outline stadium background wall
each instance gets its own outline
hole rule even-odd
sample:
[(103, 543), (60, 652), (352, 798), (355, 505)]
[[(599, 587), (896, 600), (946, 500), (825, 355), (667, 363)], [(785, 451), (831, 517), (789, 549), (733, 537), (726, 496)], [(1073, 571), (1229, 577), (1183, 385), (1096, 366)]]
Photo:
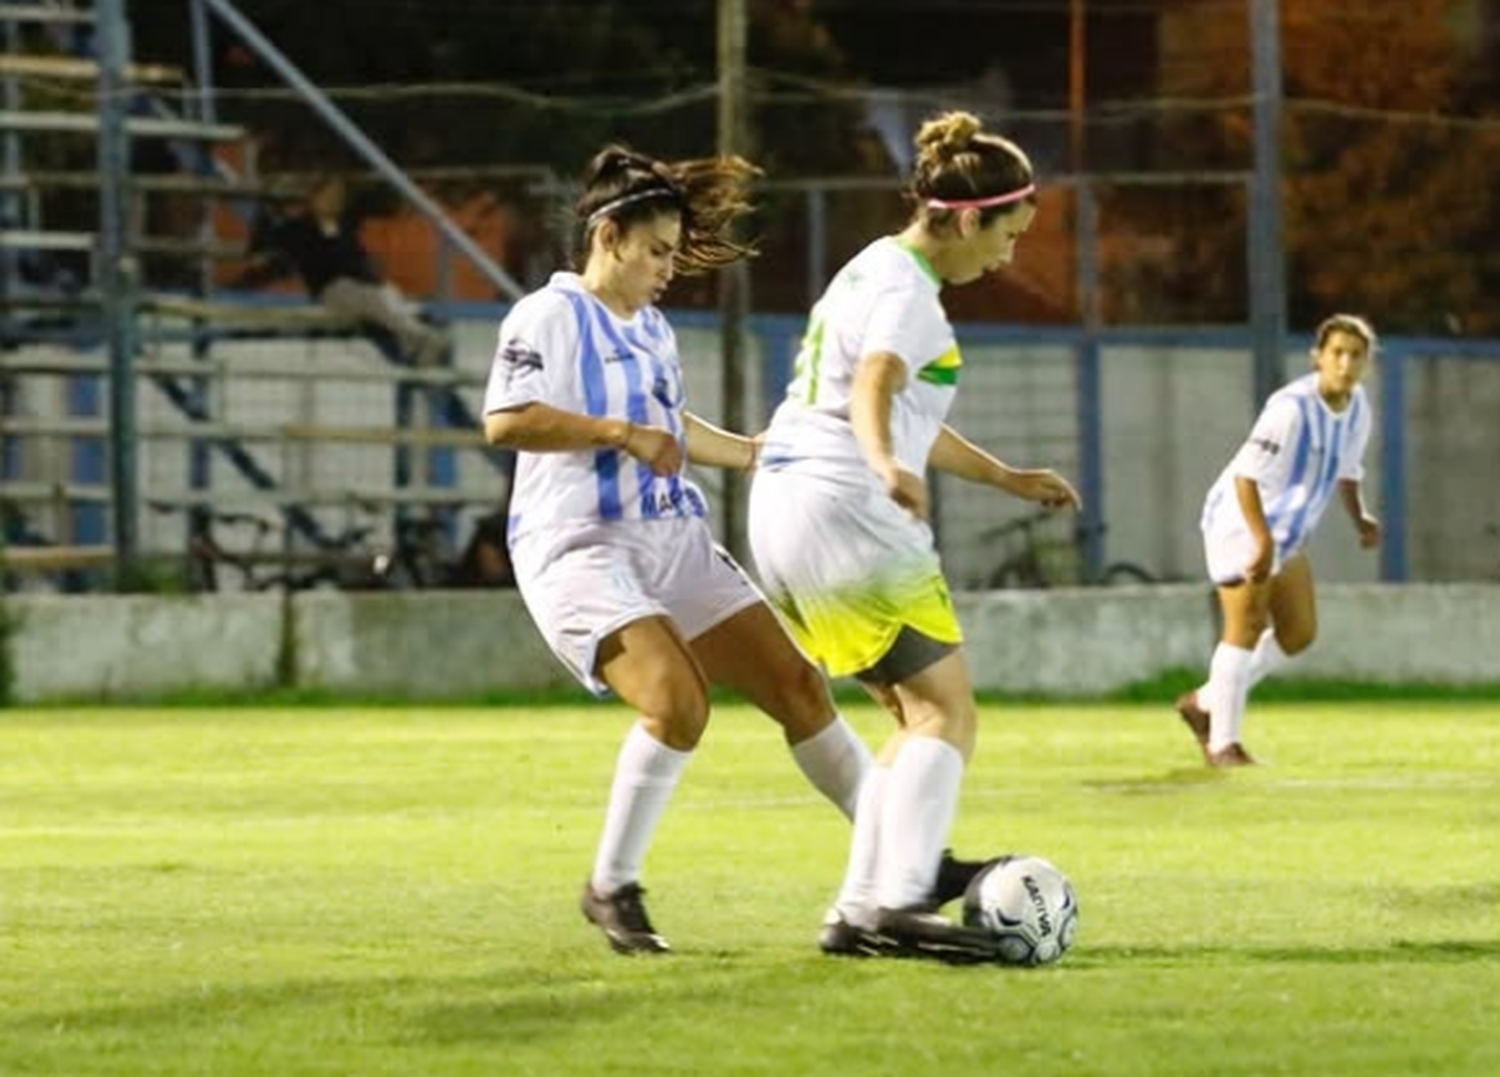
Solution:
[[(487, 693), (548, 691), (572, 684), (538, 638), (516, 593), (308, 593), (291, 595), (125, 596), (11, 596), (14, 697), (17, 702), (150, 699), (177, 692), (249, 693), (279, 687), (364, 697), (471, 698)], [(1208, 590), (1204, 585), (1183, 584), (1132, 588), (958, 594), (979, 689), (1069, 697), (1101, 694), (1178, 669), (1203, 667), (1216, 636)], [(1495, 683), (1500, 649), (1500, 586), (1467, 584), (1410, 585), (1331, 584), (1320, 591), (1322, 640), (1287, 675), (1384, 684), (1478, 685)], [(285, 639), (296, 641), (292, 655), (282, 654)]]

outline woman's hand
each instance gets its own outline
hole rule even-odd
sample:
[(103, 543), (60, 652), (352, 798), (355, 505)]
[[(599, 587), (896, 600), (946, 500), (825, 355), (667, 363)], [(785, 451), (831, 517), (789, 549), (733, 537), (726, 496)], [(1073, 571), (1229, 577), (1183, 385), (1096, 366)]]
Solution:
[(1255, 536), (1256, 553), (1246, 568), (1246, 577), (1249, 582), (1259, 584), (1269, 579), (1274, 564), (1275, 544), (1270, 534)]
[(1068, 507), (1078, 511), (1082, 507), (1081, 498), (1074, 487), (1063, 477), (1049, 468), (1016, 472), (1017, 483), (1012, 490), (1019, 496), (1040, 503), (1052, 510)]
[(929, 514), (929, 497), (926, 483), (923, 477), (894, 460), (884, 467), (877, 469), (877, 473), (885, 487), (887, 493), (896, 503), (919, 519), (927, 521)]
[(649, 467), (654, 474), (661, 476), (677, 474), (683, 469), (684, 457), (682, 445), (672, 433), (660, 427), (632, 423), (627, 425), (620, 449)]

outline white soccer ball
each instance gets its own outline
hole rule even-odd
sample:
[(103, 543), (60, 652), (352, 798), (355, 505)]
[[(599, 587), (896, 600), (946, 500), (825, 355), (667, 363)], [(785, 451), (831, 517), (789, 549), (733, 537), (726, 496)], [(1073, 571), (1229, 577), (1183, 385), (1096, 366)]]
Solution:
[(1021, 855), (1001, 858), (974, 878), (965, 893), (963, 913), (965, 925), (986, 929), (998, 939), (1001, 963), (1024, 966), (1038, 966), (1056, 962), (1072, 947), (1078, 927), (1079, 905), (1073, 887), (1065, 875), (1050, 862), (1040, 857)]

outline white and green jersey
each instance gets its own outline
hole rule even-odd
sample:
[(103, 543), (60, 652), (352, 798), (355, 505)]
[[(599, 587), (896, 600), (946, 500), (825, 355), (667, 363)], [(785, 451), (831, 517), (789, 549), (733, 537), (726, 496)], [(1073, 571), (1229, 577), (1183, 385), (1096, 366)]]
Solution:
[(854, 376), (864, 356), (885, 352), (898, 356), (908, 369), (907, 384), (892, 401), (891, 428), (893, 451), (903, 465), (920, 475), (926, 468), (928, 456), (952, 405), (961, 364), (957, 343), (939, 299), (941, 282), (926, 259), (891, 236), (873, 242), (840, 270), (813, 309), (786, 398), (773, 415), (758, 464), (762, 469), (811, 468), (824, 473), (859, 468), (872, 475), (858, 447), (849, 417)]
[(905, 625), (939, 642), (957, 644), (963, 640), (928, 524), (894, 502), (860, 451), (849, 417), (854, 377), (864, 357), (881, 352), (895, 355), (907, 366), (907, 383), (891, 402), (892, 450), (904, 466), (921, 475), (953, 401), (961, 362), (954, 335), (939, 301), (940, 280), (923, 257), (891, 237), (870, 244), (839, 272), (812, 311), (793, 380), (766, 433), (750, 497), (749, 540), (761, 581), (803, 648), (834, 677), (869, 669), (887, 653)]

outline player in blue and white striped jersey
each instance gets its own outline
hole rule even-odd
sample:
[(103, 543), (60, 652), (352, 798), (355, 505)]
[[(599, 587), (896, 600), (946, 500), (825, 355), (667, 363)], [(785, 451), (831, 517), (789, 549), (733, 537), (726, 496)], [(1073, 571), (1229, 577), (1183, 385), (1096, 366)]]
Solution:
[(1272, 394), (1243, 445), (1207, 494), (1201, 520), (1207, 564), (1223, 610), (1224, 629), (1205, 685), (1177, 700), (1178, 712), (1192, 729), (1210, 766), (1232, 766), (1253, 763), (1240, 738), (1249, 689), (1313, 643), (1317, 625), (1313, 576), (1306, 545), (1329, 504), (1338, 496), (1367, 549), (1379, 544), (1380, 524), (1367, 510), (1362, 496), (1363, 458), (1372, 427), (1372, 409), (1361, 383), (1377, 348), (1376, 332), (1364, 318), (1338, 313), (1319, 325), (1312, 354), (1315, 369)]
[(618, 756), (604, 829), (582, 901), (583, 912), (621, 953), (655, 953), (669, 948), (646, 916), (639, 879), (655, 829), (708, 722), (710, 684), (734, 689), (781, 724), (794, 757), (812, 783), (850, 817), (871, 756), (861, 740), (835, 710), (822, 675), (794, 644), (758, 590), (712, 538), (703, 494), (685, 474), (685, 463), (749, 470), (757, 458), (756, 441), (718, 429), (686, 411), (682, 370), (673, 331), (655, 305), (677, 271), (698, 272), (728, 265), (753, 252), (734, 241), (729, 228), (750, 207), (745, 192), (754, 167), (732, 156), (668, 164), (612, 146), (589, 163), (577, 209), (584, 251), (582, 271), (557, 273), (545, 287), (519, 301), (501, 325), (484, 405), (486, 440), (518, 451), (508, 532), (518, 589), (547, 644), (583, 684), (600, 694), (609, 689), (640, 714)]

